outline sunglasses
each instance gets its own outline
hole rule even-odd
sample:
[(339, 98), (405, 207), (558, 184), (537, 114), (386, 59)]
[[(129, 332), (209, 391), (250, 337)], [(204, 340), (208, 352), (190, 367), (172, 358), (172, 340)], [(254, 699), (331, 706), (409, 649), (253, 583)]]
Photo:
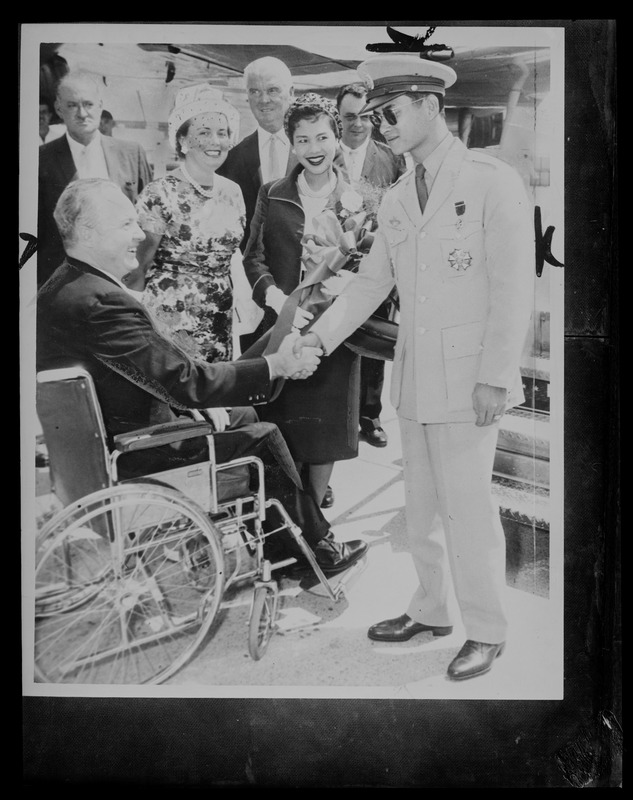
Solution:
[(398, 118), (395, 112), (406, 106), (420, 101), (417, 99), (395, 108), (391, 107), (386, 107), (382, 113), (377, 111), (372, 112), (370, 116), (371, 121), (376, 127), (380, 127), (384, 120), (388, 125), (392, 126), (397, 124)]

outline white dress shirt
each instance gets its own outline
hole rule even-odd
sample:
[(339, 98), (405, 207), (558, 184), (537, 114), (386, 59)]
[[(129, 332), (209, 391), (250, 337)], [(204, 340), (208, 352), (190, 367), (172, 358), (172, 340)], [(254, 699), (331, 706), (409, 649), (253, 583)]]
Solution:
[(109, 178), (107, 166), (101, 142), (102, 135), (98, 130), (89, 145), (85, 146), (75, 140), (66, 133), (66, 137), (69, 144), (72, 156), (77, 170), (78, 178)]
[[(262, 184), (285, 176), (287, 167), (290, 150), (290, 143), (283, 129), (283, 128), (275, 134), (271, 134), (260, 127), (257, 128), (258, 137), (258, 142), (260, 161), (262, 176)], [(271, 177), (269, 169), (270, 141), (271, 136), (275, 136), (277, 140), (276, 144), (279, 168), (279, 174)]]
[(370, 137), (368, 136), (363, 143), (358, 148), (352, 149), (341, 141), (340, 145), (349, 179), (353, 182), (359, 182), (361, 179), (362, 170), (368, 148)]

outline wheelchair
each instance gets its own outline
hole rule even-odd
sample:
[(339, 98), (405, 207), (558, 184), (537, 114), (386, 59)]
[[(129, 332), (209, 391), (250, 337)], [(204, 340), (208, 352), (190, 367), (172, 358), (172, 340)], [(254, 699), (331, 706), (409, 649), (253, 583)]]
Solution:
[[(166, 681), (188, 662), (210, 633), (228, 587), (252, 583), (253, 589), (248, 628), (248, 652), (255, 661), (263, 657), (278, 626), (279, 585), (274, 572), (298, 560), (293, 557), (274, 563), (264, 555), (265, 539), (287, 530), (299, 547), (326, 595), (336, 602), (344, 591), (344, 579), (328, 581), (298, 528), (276, 498), (266, 498), (263, 462), (254, 455), (216, 464), (213, 428), (205, 419), (183, 419), (115, 436), (111, 452), (91, 374), (80, 367), (37, 373), (36, 408), (49, 456), (53, 492), (62, 507), (36, 533), (34, 604), (34, 669), (36, 682), (92, 684), (157, 684)], [(206, 438), (209, 461), (120, 481), (118, 464), (127, 454), (196, 437)], [(257, 489), (250, 489), (252, 472), (257, 474)]]

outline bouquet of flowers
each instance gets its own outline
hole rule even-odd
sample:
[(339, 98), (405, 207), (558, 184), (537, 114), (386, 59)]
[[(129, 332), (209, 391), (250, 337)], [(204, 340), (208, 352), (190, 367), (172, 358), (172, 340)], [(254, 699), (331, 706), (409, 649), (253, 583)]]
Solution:
[(347, 190), (340, 196), (333, 209), (327, 208), (313, 220), (314, 231), (304, 235), (302, 240), (303, 250), (302, 260), (304, 269), (302, 279), (308, 277), (312, 282), (317, 276), (328, 293), (337, 294), (347, 282), (339, 273), (343, 268), (349, 272), (355, 272), (362, 257), (368, 253), (374, 238), (375, 221), (377, 208), (368, 209), (363, 195), (354, 190)]
[[(264, 353), (275, 352), (283, 338), (294, 327), (295, 311), (299, 307), (310, 312), (316, 320), (331, 304), (353, 277), (363, 256), (369, 252), (374, 239), (377, 212), (385, 189), (373, 186), (362, 180), (357, 190), (349, 189), (343, 192), (332, 208), (327, 208), (313, 219), (313, 231), (303, 236), (302, 275), (298, 286), (287, 299), (267, 340)], [(357, 352), (374, 357), (388, 358), (390, 356), (376, 356), (368, 349), (361, 347)], [(308, 332), (312, 321), (303, 330)], [(391, 333), (390, 329), (390, 346), (392, 351)]]

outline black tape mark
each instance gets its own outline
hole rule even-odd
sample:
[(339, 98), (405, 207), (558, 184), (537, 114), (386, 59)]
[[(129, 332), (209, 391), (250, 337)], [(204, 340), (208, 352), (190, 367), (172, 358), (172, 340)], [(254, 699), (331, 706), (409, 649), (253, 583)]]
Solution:
[(541, 211), (540, 206), (536, 205), (534, 214), (535, 234), (536, 262), (536, 273), (537, 277), (541, 277), (543, 270), (544, 261), (553, 266), (560, 267), (565, 266), (555, 258), (551, 251), (552, 238), (555, 230), (555, 226), (549, 226), (543, 234), (542, 230)]
[(23, 252), (19, 262), (19, 268), (20, 270), (36, 251), (38, 245), (37, 238), (31, 234), (27, 233), (20, 233), (19, 235), (21, 239), (27, 242), (27, 246)]

